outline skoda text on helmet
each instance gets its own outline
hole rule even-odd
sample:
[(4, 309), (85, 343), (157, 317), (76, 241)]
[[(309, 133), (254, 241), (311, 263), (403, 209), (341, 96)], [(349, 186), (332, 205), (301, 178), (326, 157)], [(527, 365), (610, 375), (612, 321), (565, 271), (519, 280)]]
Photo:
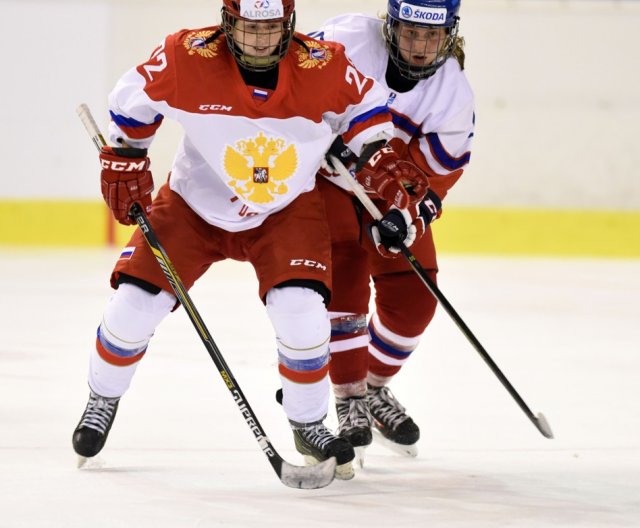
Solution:
[(247, 70), (256, 71), (266, 71), (274, 67), (287, 53), (295, 27), (295, 0), (223, 0), (222, 15), (222, 28), (230, 50), (240, 65)]
[(417, 80), (429, 77), (452, 55), (456, 46), (459, 18), (460, 0), (389, 0), (384, 34), (388, 51), (392, 60), (399, 69), (401, 74), (410, 79)]

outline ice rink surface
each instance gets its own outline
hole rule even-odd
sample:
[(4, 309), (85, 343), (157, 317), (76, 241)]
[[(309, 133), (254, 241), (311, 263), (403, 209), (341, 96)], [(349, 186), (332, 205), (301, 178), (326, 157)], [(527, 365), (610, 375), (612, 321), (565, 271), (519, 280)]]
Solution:
[[(391, 387), (423, 430), (417, 459), (403, 458), (375, 444), (368, 450), (365, 467), (350, 481), (337, 481), (323, 490), (307, 491), (286, 488), (276, 479), (182, 308), (167, 318), (158, 330), (121, 405), (108, 442), (93, 469), (78, 470), (70, 439), (87, 400), (86, 368), (104, 304), (111, 293), (106, 279), (117, 254), (113, 250), (47, 251), (0, 249), (0, 528), (81, 527), (307, 527), (355, 526), (372, 527), (640, 527), (640, 261), (516, 259), (465, 257), (441, 257), (440, 288), (534, 412), (544, 412), (557, 438), (542, 438), (443, 310), (439, 311), (420, 347)], [(190, 293), (237, 380), (280, 454), (292, 463), (301, 464), (282, 410), (272, 396), (279, 385), (273, 332), (257, 296), (257, 284), (249, 265), (225, 263), (213, 267)], [(328, 424), (336, 426), (333, 410)]]

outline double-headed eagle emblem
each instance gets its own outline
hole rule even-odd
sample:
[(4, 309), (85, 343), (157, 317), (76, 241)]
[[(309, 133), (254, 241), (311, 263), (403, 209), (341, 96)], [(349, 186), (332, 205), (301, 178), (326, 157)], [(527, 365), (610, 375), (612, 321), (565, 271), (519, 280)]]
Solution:
[(310, 41), (305, 41), (306, 48), (301, 46), (297, 50), (298, 66), (304, 69), (308, 69), (315, 68), (322, 69), (329, 63), (333, 56), (333, 54), (328, 46), (320, 44), (319, 42), (308, 40)]
[(270, 138), (260, 132), (257, 137), (238, 141), (234, 148), (228, 145), (225, 151), (223, 163), (225, 171), (231, 179), (228, 184), (237, 195), (241, 196), (247, 201), (259, 204), (272, 202), (277, 196), (284, 194), (289, 190), (285, 182), (294, 174), (298, 165), (298, 158), (294, 144), (286, 145), (285, 140), (278, 138)]
[(200, 56), (207, 58), (211, 58), (217, 56), (217, 49), (219, 44), (218, 40), (211, 42), (206, 41), (213, 35), (214, 31), (205, 30), (200, 31), (194, 31), (188, 34), (183, 43), (184, 47), (188, 50), (188, 54), (191, 55), (197, 54)]

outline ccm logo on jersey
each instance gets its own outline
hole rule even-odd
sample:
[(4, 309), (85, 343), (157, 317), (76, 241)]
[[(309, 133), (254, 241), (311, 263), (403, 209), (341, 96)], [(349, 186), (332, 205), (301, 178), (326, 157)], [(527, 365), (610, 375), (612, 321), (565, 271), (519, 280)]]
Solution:
[(105, 169), (122, 172), (142, 172), (145, 168), (146, 160), (144, 159), (137, 161), (112, 161), (104, 159), (101, 159), (101, 165), (103, 169)]
[(217, 104), (204, 104), (199, 106), (199, 110), (202, 111), (212, 111), (225, 112), (229, 112), (234, 108), (231, 106), (229, 106)]
[(318, 262), (312, 260), (304, 259), (293, 259), (289, 262), (291, 266), (304, 266), (325, 271), (327, 268), (326, 266)]
[(417, 7), (402, 3), (400, 7), (400, 16), (402, 20), (425, 22), (429, 22), (433, 24), (444, 24), (446, 21), (446, 16), (447, 12), (446, 8)]

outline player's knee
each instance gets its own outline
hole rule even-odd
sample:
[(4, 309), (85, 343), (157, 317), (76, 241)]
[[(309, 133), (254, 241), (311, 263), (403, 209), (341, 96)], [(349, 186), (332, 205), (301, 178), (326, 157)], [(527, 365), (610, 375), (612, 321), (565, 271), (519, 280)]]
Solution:
[(276, 332), (280, 352), (292, 357), (316, 357), (325, 354), (328, 349), (330, 333), (330, 324), (323, 298), (319, 293), (308, 288), (294, 287), (286, 287), (284, 288), (272, 288), (267, 294), (266, 303), (268, 314)]
[(121, 284), (109, 301), (104, 312), (102, 321), (99, 328), (99, 340), (107, 347), (114, 350), (135, 351), (144, 351), (158, 324), (171, 310), (175, 303), (175, 297), (167, 292), (163, 291), (155, 295), (144, 290), (137, 286), (128, 284)]
[[(376, 278), (376, 311), (382, 323), (392, 331), (404, 336), (418, 336), (422, 334), (435, 315), (437, 300), (426, 290), (415, 273), (399, 273)], [(429, 272), (430, 277), (435, 283), (435, 272)]]

